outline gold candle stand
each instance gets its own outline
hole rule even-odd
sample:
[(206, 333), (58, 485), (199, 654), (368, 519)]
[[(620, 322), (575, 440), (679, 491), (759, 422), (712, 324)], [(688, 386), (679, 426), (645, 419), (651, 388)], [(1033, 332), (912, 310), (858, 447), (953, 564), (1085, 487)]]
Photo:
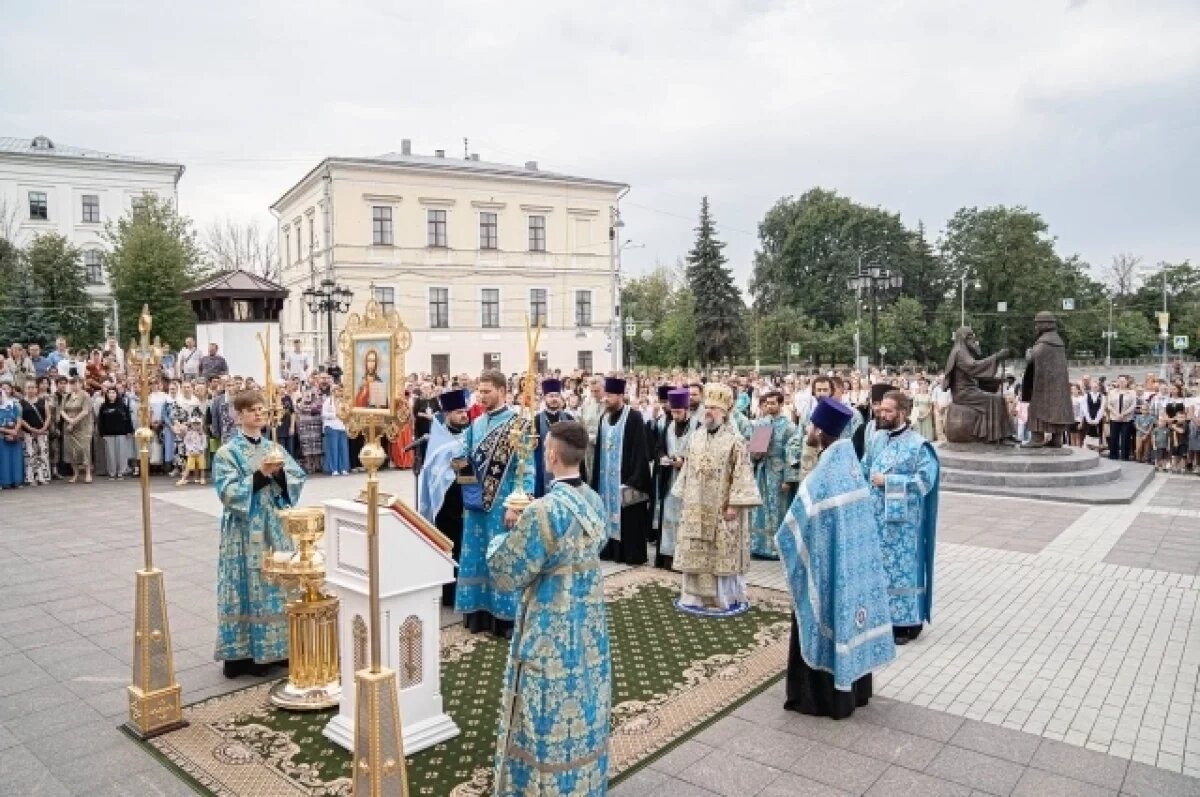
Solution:
[(136, 572), (134, 634), (134, 654), (132, 666), (132, 682), (127, 688), (129, 718), (125, 727), (142, 740), (184, 727), (181, 689), (175, 677), (163, 572), (154, 566), (149, 494), (150, 445), (155, 435), (150, 427), (149, 404), (150, 382), (160, 374), (161, 348), (157, 338), (151, 346), (148, 339), (153, 319), (145, 305), (139, 318), (140, 345), (131, 344), (126, 357), (139, 381), (139, 427), (135, 433), (139, 456), (144, 567)]
[(264, 575), (269, 581), (280, 584), (290, 593), (300, 592), (298, 599), (289, 601), (286, 608), (289, 624), (289, 678), (272, 687), (268, 697), (274, 705), (287, 710), (304, 711), (328, 708), (338, 704), (341, 698), (340, 667), (337, 626), (339, 606), (338, 597), (324, 594), (321, 589), (325, 579), (325, 562), (316, 545), (324, 535), (324, 510), (320, 507), (301, 507), (279, 511), (285, 532), (294, 540), (295, 552), (265, 552), (262, 564)]
[[(356, 392), (360, 378), (369, 375), (365, 357), (359, 362), (357, 343), (375, 354), (375, 372), (370, 375), (384, 381), (388, 407), (357, 407), (352, 396), (345, 396), (337, 409), (351, 437), (362, 435), (367, 439), (359, 457), (368, 474), (365, 497), (367, 521), (370, 665), (355, 673), (356, 697), (351, 781), (353, 797), (406, 797), (409, 793), (399, 708), (397, 677), (395, 671), (382, 666), (379, 579), (378, 517), (380, 502), (378, 471), (387, 457), (380, 443), (381, 435), (395, 436), (410, 419), (410, 411), (403, 395), (401, 379), (404, 372), (404, 354), (411, 345), (411, 334), (395, 312), (381, 312), (371, 283), (364, 317), (352, 312), (339, 338), (346, 383)], [(381, 374), (380, 361), (389, 364), (386, 376)]]
[(504, 508), (520, 513), (535, 500), (523, 490), (526, 467), (526, 460), (535, 449), (538, 441), (535, 406), (536, 392), (535, 387), (537, 360), (537, 348), (542, 328), (540, 325), (531, 329), (529, 316), (526, 314), (527, 369), (525, 378), (523, 407), (518, 410), (519, 417), (512, 427), (510, 434), (510, 444), (517, 457), (514, 489), (504, 501)]
[(286, 460), (281, 449), (277, 442), (278, 425), (282, 421), (283, 413), (282, 399), (273, 378), (272, 359), (270, 345), (270, 327), (268, 326), (265, 333), (256, 333), (264, 361), (264, 387), (262, 392), (264, 400), (264, 417), (269, 425), (270, 431), (271, 449), (263, 456), (263, 461), (270, 464), (282, 464)]

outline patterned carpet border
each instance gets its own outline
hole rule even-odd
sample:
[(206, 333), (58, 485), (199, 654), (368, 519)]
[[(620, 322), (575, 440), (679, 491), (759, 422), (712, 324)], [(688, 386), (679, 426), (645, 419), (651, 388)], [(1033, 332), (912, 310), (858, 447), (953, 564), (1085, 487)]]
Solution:
[[(751, 644), (733, 653), (716, 653), (690, 663), (675, 686), (647, 700), (626, 700), (613, 706), (613, 728), (610, 738), (610, 785), (615, 785), (704, 729), (779, 680), (786, 666), (791, 601), (787, 593), (749, 586), (752, 608), (780, 614), (784, 617), (757, 627)], [(271, 684), (266, 682), (208, 699), (184, 708), (189, 727), (143, 742), (143, 746), (197, 792), (215, 797), (333, 797), (349, 794), (348, 780), (322, 781), (320, 772), (305, 766), (294, 767), (286, 774), (268, 765), (241, 741), (225, 736), (218, 728), (223, 719), (248, 714), (263, 707)], [(646, 585), (678, 586), (679, 575), (649, 568), (633, 568), (605, 577), (606, 601), (611, 604), (637, 594)], [(456, 626), (442, 630), (441, 644), (443, 656), (468, 657), (481, 639)], [(462, 782), (448, 793), (453, 797), (471, 797), (490, 793), (480, 769), (469, 782)], [(299, 746), (281, 734), (268, 734), (272, 753), (286, 758), (299, 751)], [(701, 623), (721, 623), (747, 619), (741, 618), (698, 618)]]

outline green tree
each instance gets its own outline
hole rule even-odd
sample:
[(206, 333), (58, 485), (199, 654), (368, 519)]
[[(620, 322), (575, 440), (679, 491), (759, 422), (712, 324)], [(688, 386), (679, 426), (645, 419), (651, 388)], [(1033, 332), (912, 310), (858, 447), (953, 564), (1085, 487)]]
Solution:
[(670, 367), (688, 365), (694, 360), (696, 348), (695, 343), (696, 338), (695, 299), (688, 287), (681, 282), (673, 290), (669, 300), (669, 305), (660, 332), (662, 361), (657, 364)]
[(744, 319), (745, 306), (723, 253), (725, 244), (717, 239), (707, 195), (701, 201), (700, 217), (695, 244), (687, 256), (687, 283), (694, 299), (696, 328), (704, 332), (696, 338), (697, 357), (703, 368), (718, 362), (732, 362), (735, 357), (746, 350), (746, 343)]
[(143, 305), (147, 305), (154, 318), (154, 333), (173, 345), (179, 346), (187, 335), (194, 334), (196, 319), (189, 303), (180, 295), (204, 276), (203, 260), (190, 220), (177, 214), (171, 204), (147, 194), (130, 212), (106, 226), (105, 238), (111, 249), (106, 261), (114, 296), (120, 312), (119, 340), (125, 341), (136, 337), (138, 318)]
[(1157, 336), (1159, 328), (1157, 315), (1163, 308), (1164, 279), (1166, 283), (1166, 305), (1169, 316), (1169, 335), (1188, 335), (1192, 354), (1200, 349), (1200, 270), (1188, 261), (1178, 263), (1160, 262), (1144, 280), (1126, 306), (1139, 310), (1147, 319)]
[(43, 311), (44, 300), (31, 276), (27, 265), (23, 264), (15, 269), (15, 279), (4, 305), (0, 307), (0, 345), (6, 346), (12, 343), (30, 344), (37, 343), (45, 349), (51, 348), (57, 331), (52, 321), (48, 319)]
[(25, 255), (29, 274), (42, 301), (45, 317), (53, 326), (58, 334), (66, 337), (72, 344), (96, 343), (102, 334), (103, 313), (96, 308), (86, 288), (86, 277), (81, 258), (81, 252), (64, 237), (56, 233), (44, 233), (36, 236), (26, 248)]
[[(1015, 351), (1023, 351), (1034, 339), (1032, 317), (1040, 310), (1056, 311), (1068, 349), (1097, 348), (1088, 331), (1101, 311), (1107, 314), (1108, 303), (1101, 285), (1087, 275), (1087, 265), (1074, 256), (1065, 260), (1054, 251), (1054, 240), (1041, 216), (1022, 207), (999, 206), (983, 209), (973, 207), (960, 209), (948, 222), (941, 243), (942, 255), (954, 280), (955, 295), (965, 282), (966, 323), (974, 328), (986, 354), (1008, 343)], [(1062, 311), (1062, 299), (1074, 299), (1076, 310)], [(998, 313), (998, 302), (1007, 303), (1007, 313)]]
[[(635, 328), (635, 334), (624, 338), (626, 348), (630, 355), (628, 361), (643, 365), (664, 365), (662, 351), (664, 347), (661, 335), (662, 326), (666, 317), (672, 292), (672, 288), (668, 270), (659, 264), (654, 270), (625, 284), (621, 296), (622, 314), (625, 326)], [(648, 341), (643, 334), (647, 329), (651, 333)]]
[(23, 266), (23, 252), (6, 238), (0, 237), (0, 315), (11, 311), (15, 308), (9, 306), (9, 300), (18, 283)]

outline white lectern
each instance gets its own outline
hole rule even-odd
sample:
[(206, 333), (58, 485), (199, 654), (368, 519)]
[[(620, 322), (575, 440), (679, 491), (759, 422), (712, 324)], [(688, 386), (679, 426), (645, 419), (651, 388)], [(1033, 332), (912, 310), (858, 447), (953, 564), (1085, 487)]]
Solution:
[[(424, 520), (410, 510), (404, 517), (389, 507), (378, 508), (382, 664), (397, 673), (404, 753), (408, 755), (458, 735), (459, 728), (443, 710), (440, 686), (440, 604), (442, 584), (454, 580), (455, 561), (435, 543)], [(326, 589), (340, 598), (339, 639), (342, 684), (353, 684), (355, 671), (370, 666), (367, 624), (368, 608), (368, 557), (366, 535), (366, 505), (352, 501), (338, 499), (325, 501), (325, 534), (322, 541), (326, 564)], [(353, 750), (356, 689), (343, 688), (338, 715), (327, 724), (323, 735), (347, 749)]]

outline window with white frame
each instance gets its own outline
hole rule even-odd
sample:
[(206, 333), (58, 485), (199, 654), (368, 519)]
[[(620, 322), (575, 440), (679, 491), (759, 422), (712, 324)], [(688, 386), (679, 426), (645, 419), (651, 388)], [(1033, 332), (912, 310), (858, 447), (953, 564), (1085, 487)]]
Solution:
[(539, 215), (533, 215), (528, 217), (528, 225), (529, 251), (542, 252), (546, 251), (546, 220), (545, 216)]
[(447, 211), (443, 209), (427, 209), (427, 246), (432, 247), (447, 247)]
[(590, 327), (592, 324), (592, 292), (589, 290), (577, 290), (575, 293), (575, 327)]
[(589, 350), (584, 351), (582, 350), (577, 352), (577, 368), (582, 371), (590, 373), (593, 369), (593, 352)]
[(500, 324), (500, 290), (496, 288), (482, 288), (481, 293), (481, 327), (486, 328), (498, 328)]
[(546, 326), (548, 323), (548, 293), (547, 289), (541, 288), (532, 288), (529, 292), (529, 314), (531, 327)]
[(430, 287), (429, 292), (429, 320), (431, 328), (449, 328), (449, 289), (442, 287)]
[(481, 212), (479, 215), (480, 222), (479, 239), (479, 249), (493, 250), (498, 248), (498, 218), (496, 213), (492, 212)]
[(372, 206), (372, 244), (378, 246), (393, 246), (393, 230), (392, 207), (388, 206)]
[(28, 194), (29, 206), (29, 220), (48, 220), (48, 201), (46, 192), (36, 191), (30, 191)]
[(81, 221), (85, 223), (96, 223), (100, 222), (100, 212), (99, 195), (86, 194), (81, 197), (82, 210)]
[(285, 229), (285, 255), (283, 262), (286, 267), (292, 263), (291, 256), (291, 237), (289, 229)]
[(391, 313), (395, 308), (395, 289), (392, 287), (375, 287), (375, 298), (382, 313)]
[(86, 250), (83, 255), (83, 259), (87, 284), (92, 285), (104, 285), (103, 272), (103, 258), (101, 252), (97, 250)]

